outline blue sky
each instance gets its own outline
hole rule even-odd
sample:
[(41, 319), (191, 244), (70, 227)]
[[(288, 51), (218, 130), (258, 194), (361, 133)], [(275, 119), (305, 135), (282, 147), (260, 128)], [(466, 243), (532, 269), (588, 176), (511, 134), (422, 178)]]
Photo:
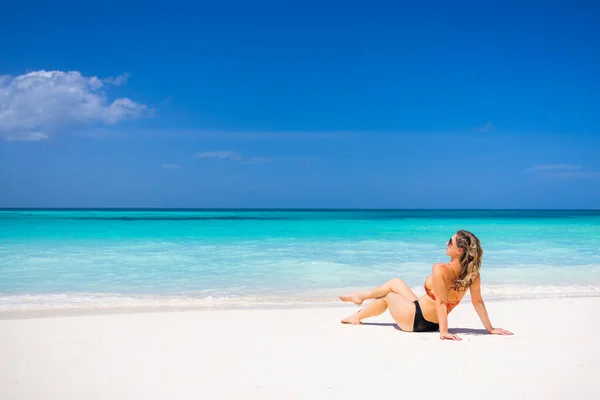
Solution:
[(372, 2), (359, 5), (343, 2), (270, 2), (166, 3), (109, 1), (98, 4), (83, 2), (54, 2), (41, 5), (7, 3), (0, 18), (0, 207), (287, 207), (382, 208), (600, 208), (600, 24), (600, 8), (592, 2), (543, 1), (441, 2)]

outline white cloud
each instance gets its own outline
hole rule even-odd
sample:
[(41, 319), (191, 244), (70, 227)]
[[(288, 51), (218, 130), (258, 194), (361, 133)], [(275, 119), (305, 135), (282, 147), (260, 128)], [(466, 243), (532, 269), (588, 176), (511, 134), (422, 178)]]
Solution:
[(532, 171), (570, 171), (583, 169), (581, 165), (563, 164), (551, 164), (549, 165), (540, 165), (534, 166), (529, 169)]
[(266, 157), (251, 157), (247, 158), (243, 158), (238, 162), (241, 164), (263, 164), (272, 161), (272, 158)]
[(525, 170), (529, 172), (534, 172), (539, 176), (554, 178), (572, 179), (585, 178), (600, 178), (600, 172), (586, 170), (582, 165), (566, 164), (548, 164), (546, 165), (537, 165)]
[(600, 172), (590, 171), (561, 171), (559, 172), (555, 172), (551, 174), (553, 177), (562, 178), (600, 178)]
[(217, 158), (221, 160), (233, 160), (238, 161), (242, 159), (241, 155), (238, 154), (232, 151), (208, 151), (204, 152), (200, 152), (196, 154), (196, 157), (201, 159), (206, 158)]
[(41, 132), (35, 132), (31, 131), (27, 132), (28, 131), (22, 131), (24, 132), (20, 132), (18, 137), (16, 136), (6, 136), (6, 139), (11, 140), (32, 141), (39, 141), (48, 139), (48, 135), (45, 134)]
[(484, 125), (477, 128), (476, 127), (476, 132), (484, 133), (488, 133), (495, 129), (495, 128), (491, 121), (489, 121), (484, 124)]
[(272, 159), (267, 157), (245, 157), (233, 151), (207, 151), (205, 152), (200, 152), (196, 154), (196, 157), (201, 159), (214, 158), (221, 160), (225, 160), (234, 161), (240, 164), (263, 164), (267, 162), (272, 161)]
[(180, 169), (181, 167), (179, 165), (175, 164), (161, 164), (161, 168), (166, 169)]
[(124, 73), (115, 77), (109, 77), (102, 80), (106, 83), (118, 86), (124, 85), (128, 79), (130, 75), (129, 73)]
[(126, 74), (103, 81), (97, 77), (85, 77), (79, 72), (46, 71), (42, 70), (14, 77), (8, 76), (0, 76), (0, 137), (10, 140), (41, 140), (67, 129), (100, 124), (113, 125), (123, 120), (142, 117), (150, 111), (147, 106), (133, 101), (128, 98), (118, 98), (109, 103), (105, 90), (107, 83), (118, 85), (125, 83), (128, 75)]

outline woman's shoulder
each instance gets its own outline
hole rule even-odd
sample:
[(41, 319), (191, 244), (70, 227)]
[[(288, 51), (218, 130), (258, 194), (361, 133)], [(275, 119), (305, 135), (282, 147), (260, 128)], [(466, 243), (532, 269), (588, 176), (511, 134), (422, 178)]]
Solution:
[(456, 279), (456, 274), (453, 269), (450, 263), (444, 263), (440, 262), (436, 263), (432, 266), (432, 271), (431, 276), (443, 279), (443, 280), (448, 282), (452, 281)]
[(447, 263), (437, 262), (439, 263), (434, 263), (432, 267), (432, 273), (441, 272), (446, 270), (451, 266), (449, 265), (451, 264)]

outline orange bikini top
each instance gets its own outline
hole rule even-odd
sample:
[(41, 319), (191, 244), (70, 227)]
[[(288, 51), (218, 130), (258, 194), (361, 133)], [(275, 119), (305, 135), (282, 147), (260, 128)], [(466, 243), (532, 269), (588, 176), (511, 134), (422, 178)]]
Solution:
[[(453, 301), (447, 301), (446, 303), (446, 307), (447, 313), (448, 313), (460, 303), (460, 298), (459, 300)], [(433, 300), (436, 301), (435, 295), (432, 292), (427, 286), (426, 284), (427, 278), (426, 278), (424, 283), (424, 287), (427, 295)], [(453, 268), (452, 270), (455, 274), (456, 276), (456, 273)]]

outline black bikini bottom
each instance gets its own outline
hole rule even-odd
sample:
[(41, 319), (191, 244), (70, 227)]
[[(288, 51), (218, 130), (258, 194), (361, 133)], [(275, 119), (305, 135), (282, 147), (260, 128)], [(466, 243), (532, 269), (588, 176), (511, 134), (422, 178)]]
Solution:
[(439, 324), (428, 321), (424, 319), (420, 305), (417, 299), (414, 302), (416, 310), (415, 311), (415, 315), (413, 325), (413, 332), (431, 332), (439, 330)]

